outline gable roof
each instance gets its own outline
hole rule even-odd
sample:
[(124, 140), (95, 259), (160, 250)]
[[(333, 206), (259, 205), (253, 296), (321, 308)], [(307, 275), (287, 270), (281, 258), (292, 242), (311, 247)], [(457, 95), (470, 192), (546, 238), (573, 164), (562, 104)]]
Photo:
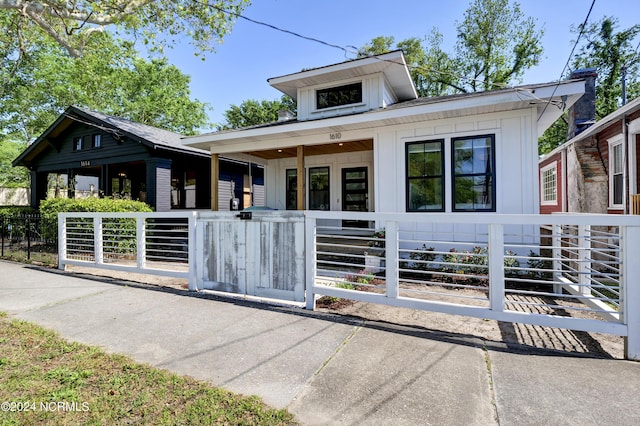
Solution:
[(571, 106), (585, 91), (583, 79), (550, 83), (527, 85), (488, 91), (467, 93), (436, 97), (426, 97), (406, 100), (382, 108), (345, 115), (305, 121), (291, 120), (271, 123), (244, 128), (213, 132), (184, 138), (182, 143), (219, 153), (234, 152), (234, 145), (242, 141), (259, 142), (271, 141), (275, 144), (280, 144), (289, 136), (300, 136), (316, 134), (330, 128), (332, 132), (337, 132), (369, 128), (373, 125), (392, 125), (413, 123), (422, 121), (465, 116), (475, 114), (507, 111), (535, 107), (537, 114), (537, 127), (540, 134), (562, 115), (565, 109)]
[(32, 143), (12, 162), (13, 166), (29, 166), (35, 158), (47, 148), (51, 146), (51, 140), (56, 138), (74, 123), (80, 123), (92, 126), (113, 134), (117, 138), (125, 137), (141, 143), (152, 149), (161, 149), (169, 151), (195, 155), (201, 157), (210, 157), (209, 152), (198, 148), (186, 146), (181, 143), (183, 135), (163, 129), (114, 116), (74, 106), (70, 106)]
[(397, 50), (383, 54), (351, 60), (339, 63), (307, 70), (279, 77), (270, 78), (267, 80), (269, 84), (295, 100), (297, 96), (297, 90), (300, 88), (336, 82), (377, 73), (383, 73), (387, 81), (400, 101), (418, 98), (416, 89), (408, 69), (402, 50)]

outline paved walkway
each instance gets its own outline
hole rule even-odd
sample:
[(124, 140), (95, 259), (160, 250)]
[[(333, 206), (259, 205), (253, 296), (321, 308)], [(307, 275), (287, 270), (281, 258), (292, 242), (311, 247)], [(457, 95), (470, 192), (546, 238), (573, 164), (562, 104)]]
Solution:
[(124, 353), (139, 361), (204, 380), (242, 394), (256, 394), (272, 406), (289, 409), (303, 425), (359, 425), (363, 424), (396, 425), (530, 425), (553, 424), (597, 425), (640, 425), (640, 362), (571, 356), (557, 352), (508, 349), (499, 345), (488, 347), (479, 339), (440, 333), (423, 329), (356, 320), (298, 309), (255, 304), (166, 289), (162, 290), (111, 280), (100, 280), (0, 261), (0, 311), (56, 330), (65, 338), (105, 348), (109, 352)]

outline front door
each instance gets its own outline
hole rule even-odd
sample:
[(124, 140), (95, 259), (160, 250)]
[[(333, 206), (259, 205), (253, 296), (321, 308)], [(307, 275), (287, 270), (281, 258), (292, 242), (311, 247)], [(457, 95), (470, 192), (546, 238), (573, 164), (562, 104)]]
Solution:
[[(364, 212), (368, 211), (368, 167), (356, 167), (354, 168), (342, 168), (342, 211)], [(343, 223), (343, 227), (368, 227), (368, 221), (346, 220)]]

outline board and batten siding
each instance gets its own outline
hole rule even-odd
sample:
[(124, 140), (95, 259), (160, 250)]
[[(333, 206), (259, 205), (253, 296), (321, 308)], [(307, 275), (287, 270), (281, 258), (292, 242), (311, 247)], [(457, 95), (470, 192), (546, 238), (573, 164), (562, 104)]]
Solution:
[[(83, 126), (75, 126), (69, 131), (59, 137), (59, 152), (53, 149), (49, 149), (42, 153), (38, 160), (38, 170), (42, 172), (63, 170), (67, 168), (79, 168), (83, 162), (88, 161), (90, 166), (96, 166), (114, 163), (115, 158), (119, 162), (124, 162), (151, 159), (148, 148), (142, 144), (128, 139), (120, 141), (115, 140), (112, 134), (100, 131), (94, 127)], [(91, 148), (91, 137), (95, 134), (101, 134), (101, 146), (97, 148)], [(74, 140), (79, 137), (84, 137), (83, 150), (75, 151)], [(54, 145), (58, 144), (54, 140)]]

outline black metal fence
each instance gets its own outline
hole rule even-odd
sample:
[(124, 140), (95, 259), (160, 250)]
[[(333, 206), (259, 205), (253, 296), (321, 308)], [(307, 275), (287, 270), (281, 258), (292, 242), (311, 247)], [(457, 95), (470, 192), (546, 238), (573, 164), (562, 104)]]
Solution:
[[(38, 253), (38, 257), (57, 257), (57, 222), (43, 218), (39, 213), (31, 214), (20, 213), (11, 215), (0, 215), (0, 257), (7, 258), (18, 257), (22, 258), (26, 256), (26, 259), (31, 260), (34, 254)], [(52, 258), (49, 262), (55, 262)]]

